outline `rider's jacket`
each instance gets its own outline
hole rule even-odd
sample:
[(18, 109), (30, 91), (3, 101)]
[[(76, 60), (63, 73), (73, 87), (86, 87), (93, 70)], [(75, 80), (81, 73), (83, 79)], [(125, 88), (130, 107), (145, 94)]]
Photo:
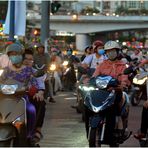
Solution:
[(121, 85), (121, 86), (125, 87), (130, 85), (130, 81), (128, 79), (128, 75), (124, 75), (123, 73), (126, 68), (126, 65), (120, 60), (113, 61), (107, 60), (103, 61), (100, 65), (98, 65), (93, 75), (93, 77), (95, 77), (99, 75), (109, 75), (119, 80), (119, 81)]

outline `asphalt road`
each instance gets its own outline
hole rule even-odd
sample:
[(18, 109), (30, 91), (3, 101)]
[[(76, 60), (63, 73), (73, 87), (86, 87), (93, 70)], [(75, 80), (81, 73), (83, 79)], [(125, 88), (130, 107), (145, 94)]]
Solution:
[[(47, 100), (46, 110), (46, 114), (42, 132), (44, 136), (42, 140), (40, 142), (40, 146), (43, 147), (88, 147), (88, 142), (86, 138), (85, 132), (85, 128), (84, 124), (81, 119), (81, 114), (76, 113), (76, 110), (70, 107), (75, 103), (77, 97), (74, 97), (72, 92), (59, 92), (55, 98), (56, 99), (56, 103), (49, 103)], [(130, 106), (129, 123), (129, 129), (133, 131), (133, 133), (137, 132), (140, 126), (140, 122), (141, 118), (140, 119), (142, 107), (142, 101), (139, 106), (135, 107)], [(130, 138), (121, 145), (119, 146), (128, 147), (138, 147), (139, 145), (138, 141), (132, 136)]]

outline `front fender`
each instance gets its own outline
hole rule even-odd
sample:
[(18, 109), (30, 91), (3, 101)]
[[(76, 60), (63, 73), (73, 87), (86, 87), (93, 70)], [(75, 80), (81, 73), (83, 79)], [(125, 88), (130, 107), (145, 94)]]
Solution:
[(95, 128), (97, 128), (102, 120), (103, 118), (98, 115), (99, 116), (96, 116), (90, 117), (89, 123), (90, 127)]
[(6, 141), (10, 139), (15, 138), (17, 135), (17, 129), (10, 123), (0, 123), (0, 143), (2, 141)]

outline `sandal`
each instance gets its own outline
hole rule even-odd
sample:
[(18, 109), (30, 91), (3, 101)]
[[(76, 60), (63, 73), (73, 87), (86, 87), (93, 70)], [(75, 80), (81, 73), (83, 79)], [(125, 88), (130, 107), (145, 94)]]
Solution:
[(38, 143), (43, 137), (42, 133), (40, 131), (36, 130), (33, 140), (35, 143)]

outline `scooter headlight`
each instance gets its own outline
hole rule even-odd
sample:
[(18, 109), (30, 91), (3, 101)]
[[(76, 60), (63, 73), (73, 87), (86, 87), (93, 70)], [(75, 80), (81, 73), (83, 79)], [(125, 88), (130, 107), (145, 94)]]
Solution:
[(91, 86), (90, 86), (86, 87), (88, 86), (84, 86), (82, 87), (84, 91), (90, 91), (95, 90), (97, 89)]
[(96, 80), (96, 86), (101, 89), (107, 88), (109, 81), (113, 78), (110, 76), (104, 76), (106, 77), (99, 76)]
[(136, 77), (133, 79), (133, 83), (136, 84), (140, 85), (144, 84), (147, 79), (147, 77), (142, 78), (144, 79), (139, 79)]
[(0, 88), (3, 94), (14, 94), (18, 87), (19, 86), (15, 84), (13, 85), (6, 85), (2, 84), (0, 87), (2, 88)]
[(96, 84), (98, 88), (103, 89), (107, 87), (108, 83), (108, 81), (100, 80), (96, 80)]
[(56, 65), (55, 64), (51, 64), (49, 69), (52, 71), (54, 71), (56, 69)]
[(65, 66), (67, 66), (69, 62), (68, 61), (64, 61), (62, 65)]

